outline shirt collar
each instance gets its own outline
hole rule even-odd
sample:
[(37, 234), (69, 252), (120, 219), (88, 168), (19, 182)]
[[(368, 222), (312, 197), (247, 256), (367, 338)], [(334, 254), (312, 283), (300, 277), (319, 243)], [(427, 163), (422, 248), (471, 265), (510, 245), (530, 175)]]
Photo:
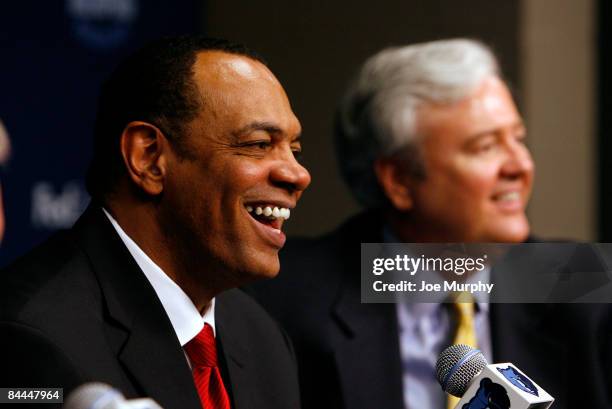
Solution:
[(196, 336), (203, 328), (205, 324), (209, 324), (213, 330), (213, 334), (216, 334), (214, 311), (215, 307), (215, 297), (211, 301), (210, 306), (202, 316), (187, 294), (129, 237), (107, 210), (103, 208), (105, 214), (132, 256), (152, 286), (164, 308), (170, 320), (181, 346), (183, 346)]
[[(447, 295), (441, 292), (429, 297), (430, 302), (424, 303), (408, 303), (407, 308), (414, 314), (420, 316), (432, 315), (437, 308), (437, 304), (443, 303)], [(481, 281), (489, 283), (490, 281), (490, 277), (491, 267), (487, 266), (482, 270), (476, 272), (466, 279), (465, 283), (474, 283)], [(482, 312), (487, 314), (489, 310), (489, 294), (483, 294), (478, 297), (478, 301), (474, 303), (476, 308), (476, 313)], [(383, 225), (383, 237), (384, 243), (402, 243), (393, 232), (388, 225)], [(443, 281), (442, 277), (438, 275), (437, 279), (440, 283)]]

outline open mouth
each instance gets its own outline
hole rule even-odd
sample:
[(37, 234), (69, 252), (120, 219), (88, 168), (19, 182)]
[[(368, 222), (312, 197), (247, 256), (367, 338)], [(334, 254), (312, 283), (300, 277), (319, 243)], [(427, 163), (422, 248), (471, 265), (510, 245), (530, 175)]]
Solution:
[(247, 212), (258, 222), (280, 231), (282, 225), (285, 220), (289, 219), (290, 215), (290, 209), (288, 208), (265, 204), (257, 205), (250, 204), (245, 206)]
[(498, 209), (506, 213), (511, 214), (522, 213), (524, 210), (524, 203), (523, 198), (520, 191), (515, 190), (511, 191), (500, 192), (495, 194), (491, 198)]
[(519, 201), (521, 200), (521, 196), (519, 192), (517, 191), (509, 191), (511, 192), (506, 192), (497, 194), (493, 196), (493, 200), (499, 202), (510, 202)]

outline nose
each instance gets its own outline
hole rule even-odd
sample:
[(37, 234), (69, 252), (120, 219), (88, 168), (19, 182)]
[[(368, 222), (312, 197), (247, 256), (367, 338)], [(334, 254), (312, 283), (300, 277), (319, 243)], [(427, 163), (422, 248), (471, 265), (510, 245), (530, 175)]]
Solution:
[(530, 152), (525, 144), (521, 141), (516, 140), (514, 137), (509, 137), (506, 143), (506, 147), (507, 155), (502, 170), (503, 175), (510, 178), (517, 178), (527, 176), (531, 176), (534, 170), (534, 164)]
[(311, 181), (311, 176), (307, 169), (298, 162), (293, 151), (287, 148), (272, 169), (270, 176), (273, 184), (282, 188), (291, 193), (304, 191), (307, 188)]

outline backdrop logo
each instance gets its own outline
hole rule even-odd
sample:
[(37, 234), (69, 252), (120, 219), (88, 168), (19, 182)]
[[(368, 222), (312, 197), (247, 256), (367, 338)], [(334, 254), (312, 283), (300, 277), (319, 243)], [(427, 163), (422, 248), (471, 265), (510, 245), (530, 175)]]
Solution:
[(85, 208), (89, 197), (79, 183), (73, 181), (65, 183), (57, 193), (52, 184), (48, 182), (38, 182), (33, 185), (32, 192), (31, 222), (34, 227), (46, 229), (56, 229), (67, 228), (71, 226), (81, 214)]
[(90, 47), (102, 49), (114, 48), (122, 44), (127, 38), (131, 28), (138, 14), (138, 0), (66, 0), (66, 11), (71, 22), (72, 28), (79, 41)]

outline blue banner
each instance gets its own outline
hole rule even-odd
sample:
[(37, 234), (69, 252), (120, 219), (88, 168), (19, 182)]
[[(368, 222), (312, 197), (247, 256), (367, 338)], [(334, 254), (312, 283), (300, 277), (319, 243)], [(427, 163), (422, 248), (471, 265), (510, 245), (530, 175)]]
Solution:
[(92, 138), (97, 96), (101, 83), (121, 58), (150, 39), (162, 36), (200, 31), (203, 8), (202, 3), (191, 0), (158, 1), (154, 0), (71, 0), (25, 1), (4, 1), (0, 6), (0, 42), (2, 53), (0, 69), (0, 120), (12, 143), (12, 153), (9, 163), (3, 168), (2, 185), (5, 199), (6, 231), (0, 251), (0, 266), (5, 265), (50, 235), (53, 231), (70, 227), (89, 201), (83, 180), (91, 155)]

